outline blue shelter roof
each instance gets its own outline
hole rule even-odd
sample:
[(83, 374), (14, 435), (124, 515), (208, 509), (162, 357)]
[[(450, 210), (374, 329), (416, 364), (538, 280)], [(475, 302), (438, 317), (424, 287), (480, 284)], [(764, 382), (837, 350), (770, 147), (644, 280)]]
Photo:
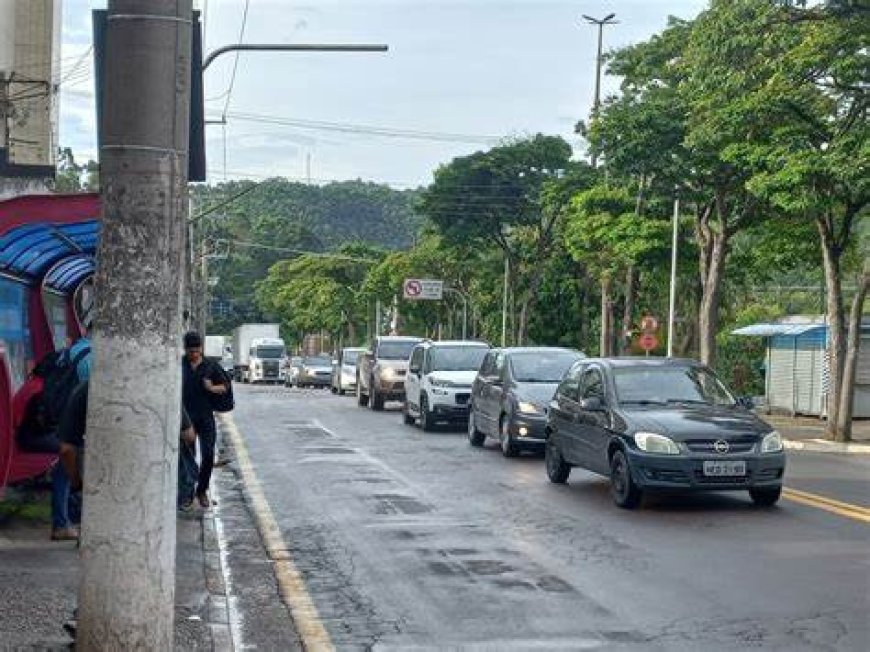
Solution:
[(49, 286), (61, 291), (71, 291), (95, 269), (94, 257), (98, 241), (100, 226), (98, 220), (87, 220), (70, 224), (36, 223), (15, 227), (0, 237), (0, 271), (5, 272), (31, 283), (38, 283), (44, 279)]

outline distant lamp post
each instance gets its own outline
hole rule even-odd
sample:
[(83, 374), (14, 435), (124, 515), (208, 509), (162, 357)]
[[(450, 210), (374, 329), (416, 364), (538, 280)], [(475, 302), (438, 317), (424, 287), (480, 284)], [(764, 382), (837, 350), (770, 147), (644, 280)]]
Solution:
[[(582, 17), (590, 24), (598, 26), (598, 36), (596, 66), (596, 76), (592, 114), (593, 121), (597, 119), (600, 105), (600, 88), (602, 61), (603, 27), (606, 25), (613, 25), (619, 22), (615, 20), (615, 13), (611, 13), (602, 19), (597, 19), (585, 14)], [(597, 154), (593, 151), (591, 159), (591, 164), (594, 169), (597, 165)]]

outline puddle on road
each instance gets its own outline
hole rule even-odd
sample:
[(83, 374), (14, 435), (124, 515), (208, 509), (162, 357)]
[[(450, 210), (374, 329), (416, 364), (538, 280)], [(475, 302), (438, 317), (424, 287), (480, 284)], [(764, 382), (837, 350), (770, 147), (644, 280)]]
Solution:
[(410, 496), (399, 494), (376, 494), (372, 497), (375, 502), (374, 509), (376, 514), (382, 515), (395, 514), (404, 514), (411, 515), (427, 513), (432, 511), (432, 507), (421, 502)]

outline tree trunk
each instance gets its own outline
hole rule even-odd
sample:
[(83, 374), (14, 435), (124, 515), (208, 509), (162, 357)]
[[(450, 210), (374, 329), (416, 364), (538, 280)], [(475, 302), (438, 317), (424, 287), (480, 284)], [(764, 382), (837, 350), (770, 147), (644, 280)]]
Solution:
[(542, 266), (538, 266), (531, 280), (530, 288), (524, 298), (521, 306), (517, 339), (517, 346), (524, 346), (528, 335), (528, 327), (531, 310), (534, 308), (537, 302), (538, 292), (543, 281), (544, 272)]
[(586, 275), (586, 271), (580, 263), (575, 263), (573, 267), (576, 286), (576, 298), (578, 310), (579, 322), (578, 326), (579, 348), (582, 350), (587, 351), (591, 349), (589, 345), (589, 321), (586, 314), (587, 310), (586, 308), (588, 297), (588, 283)]
[(840, 265), (841, 252), (836, 245), (832, 218), (828, 215), (816, 219), (821, 239), (823, 263), (825, 277), (827, 320), (829, 336), (828, 358), (829, 362), (829, 380), (827, 402), (827, 416), (826, 435), (833, 440), (837, 438), (840, 402), (842, 387), (846, 332), (841, 280)]
[(864, 302), (870, 286), (870, 271), (865, 271), (859, 284), (852, 304), (849, 325), (847, 348), (844, 364), (843, 377), (840, 393), (840, 401), (836, 437), (836, 441), (849, 442), (852, 437), (852, 425), (854, 402), (855, 386), (861, 340), (861, 325)]
[(718, 227), (711, 226), (711, 217), (715, 207), (711, 204), (704, 207), (699, 211), (696, 228), (699, 245), (699, 267), (701, 278), (702, 294), (699, 309), (699, 350), (701, 362), (711, 367), (715, 362), (716, 344), (715, 340), (719, 321), (719, 303), (729, 234), (727, 226), (727, 210), (723, 197), (717, 197), (715, 209), (719, 217)]
[(358, 346), (356, 327), (352, 319), (348, 319), (347, 324), (348, 342), (350, 346)]
[(614, 319), (612, 289), (612, 278), (610, 272), (605, 272), (601, 279), (601, 323), (600, 346), (600, 355), (603, 357), (609, 357), (613, 356), (613, 329)]
[(637, 290), (637, 273), (634, 265), (630, 265), (626, 271), (625, 292), (621, 333), (619, 338), (621, 354), (627, 354), (631, 349), (631, 333), (633, 322), (634, 307)]
[(87, 422), (81, 576), (76, 650), (170, 650), (173, 646), (177, 477), (181, 390), (180, 344), (185, 233), (191, 37), (191, 1), (126, 0), (109, 2), (105, 65), (105, 102), (101, 164), (103, 172), (103, 216), (96, 277), (96, 312)]

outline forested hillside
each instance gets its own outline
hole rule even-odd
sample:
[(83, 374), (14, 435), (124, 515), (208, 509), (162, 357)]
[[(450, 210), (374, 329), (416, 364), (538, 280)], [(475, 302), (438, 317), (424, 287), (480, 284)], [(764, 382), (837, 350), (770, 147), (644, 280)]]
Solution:
[(328, 252), (348, 243), (363, 243), (387, 250), (402, 249), (412, 245), (422, 219), (414, 212), (417, 190), (398, 191), (383, 185), (358, 181), (311, 185), (276, 178), (259, 183), (244, 181), (197, 187), (192, 194), (194, 204), (192, 215), (207, 213), (198, 223), (197, 241), (206, 240), (210, 253), (227, 254), (225, 258), (209, 260), (209, 275), (218, 280), (210, 292), (212, 303), (212, 329), (216, 332), (229, 329), (238, 323), (266, 318), (259, 309), (254, 299), (255, 284), (266, 277), (269, 267), (278, 261), (295, 256), (287, 249), (311, 252)]

